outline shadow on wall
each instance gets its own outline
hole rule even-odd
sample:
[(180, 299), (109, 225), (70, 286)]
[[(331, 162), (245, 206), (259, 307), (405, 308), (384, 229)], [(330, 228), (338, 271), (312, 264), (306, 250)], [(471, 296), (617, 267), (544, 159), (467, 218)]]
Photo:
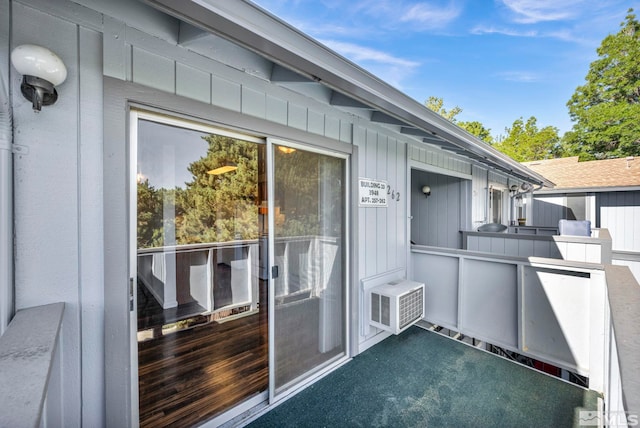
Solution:
[(546, 227), (557, 227), (559, 221), (563, 219), (568, 220), (586, 220), (586, 197), (583, 195), (573, 195), (568, 198), (564, 195), (555, 195), (550, 197), (534, 197), (532, 220), (533, 226)]
[[(455, 177), (412, 169), (411, 174), (411, 241), (416, 244), (458, 249), (462, 248), (462, 244), (460, 232), (466, 222), (465, 216), (471, 216), (467, 212), (462, 198), (464, 186), (470, 181)], [(425, 196), (422, 189), (426, 184), (430, 187), (431, 191), (429, 196)]]

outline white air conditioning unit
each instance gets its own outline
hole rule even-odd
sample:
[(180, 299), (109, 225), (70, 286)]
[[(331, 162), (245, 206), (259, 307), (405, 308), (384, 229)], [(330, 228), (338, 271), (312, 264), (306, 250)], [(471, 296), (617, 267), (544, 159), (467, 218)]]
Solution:
[(369, 321), (370, 325), (397, 335), (424, 317), (424, 284), (413, 281), (405, 280), (399, 280), (371, 288), (368, 292), (368, 299), (370, 311)]

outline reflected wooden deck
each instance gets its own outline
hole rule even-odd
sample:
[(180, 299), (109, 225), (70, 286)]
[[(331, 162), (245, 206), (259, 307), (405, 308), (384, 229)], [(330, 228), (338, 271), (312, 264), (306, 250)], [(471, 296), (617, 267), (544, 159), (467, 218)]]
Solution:
[[(211, 418), (241, 401), (267, 389), (268, 385), (267, 330), (266, 305), (260, 305), (262, 311), (222, 323), (211, 322), (157, 337), (138, 344), (140, 427), (158, 427), (163, 426), (188, 427)], [(151, 327), (145, 322), (145, 327)]]

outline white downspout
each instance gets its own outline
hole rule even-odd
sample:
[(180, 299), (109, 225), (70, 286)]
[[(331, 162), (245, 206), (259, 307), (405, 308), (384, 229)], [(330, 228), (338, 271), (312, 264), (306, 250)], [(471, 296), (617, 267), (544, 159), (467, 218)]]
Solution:
[(13, 315), (14, 307), (13, 266), (13, 177), (12, 164), (13, 122), (11, 105), (6, 84), (3, 77), (0, 73), (0, 336), (4, 333)]

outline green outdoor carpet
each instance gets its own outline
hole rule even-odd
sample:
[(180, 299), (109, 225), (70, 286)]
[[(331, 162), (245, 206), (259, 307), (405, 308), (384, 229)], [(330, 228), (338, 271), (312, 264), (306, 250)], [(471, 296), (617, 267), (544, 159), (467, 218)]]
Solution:
[(452, 427), (569, 427), (578, 425), (579, 410), (596, 411), (597, 394), (569, 384), (417, 327), (412, 327), (398, 336), (393, 336), (369, 349), (329, 375), (307, 388), (251, 423), (249, 427)]

